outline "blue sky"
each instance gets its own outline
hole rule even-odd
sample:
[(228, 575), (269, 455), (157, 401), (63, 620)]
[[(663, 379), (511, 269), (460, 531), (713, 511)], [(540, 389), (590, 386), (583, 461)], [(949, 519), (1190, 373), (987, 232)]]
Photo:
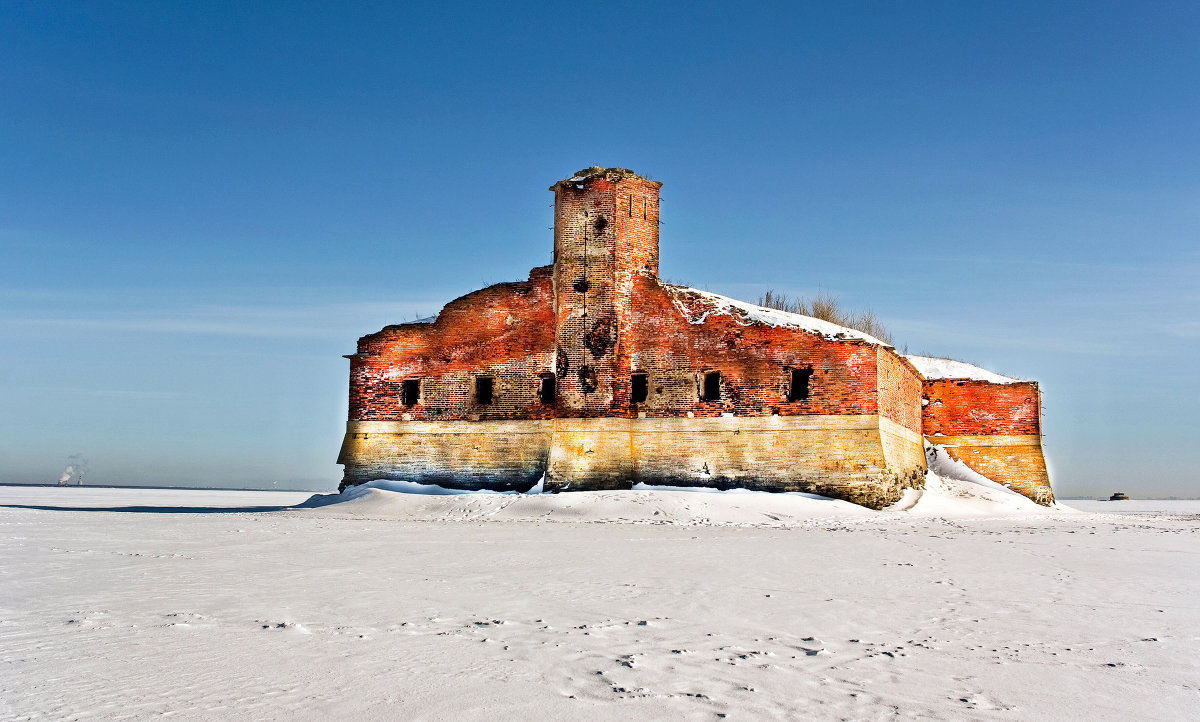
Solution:
[(627, 166), (664, 182), (661, 270), (664, 278), (751, 300), (768, 288), (799, 295), (828, 291), (853, 308), (872, 308), (910, 352), (950, 355), (1042, 382), (1047, 450), (1059, 494), (1200, 495), (1195, 454), (1200, 378), (1200, 5), (1192, 3), (998, 3), (564, 4), (66, 3), (8, 2), (0, 9), (0, 482), (54, 482), (70, 454), (83, 453), (94, 482), (330, 489), (341, 477), (335, 459), (346, 417), (347, 361), (358, 337), (388, 324), (436, 312), (446, 301), (489, 283), (520, 278), (551, 259), (551, 183), (589, 164)]

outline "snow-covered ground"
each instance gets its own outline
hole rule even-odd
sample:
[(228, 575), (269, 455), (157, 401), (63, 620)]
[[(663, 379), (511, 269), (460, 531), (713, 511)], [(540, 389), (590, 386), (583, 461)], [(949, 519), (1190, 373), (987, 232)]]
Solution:
[(308, 495), (255, 492), (0, 487), (0, 717), (17, 719), (509, 719), (727, 718), (1096, 720), (1195, 719), (1200, 711), (1200, 553), (1200, 502), (1091, 502), (1087, 512), (1037, 507), (1003, 489), (932, 477), (928, 489), (881, 513), (813, 496), (645, 490), (547, 495), (418, 495), (371, 488), (289, 509)]

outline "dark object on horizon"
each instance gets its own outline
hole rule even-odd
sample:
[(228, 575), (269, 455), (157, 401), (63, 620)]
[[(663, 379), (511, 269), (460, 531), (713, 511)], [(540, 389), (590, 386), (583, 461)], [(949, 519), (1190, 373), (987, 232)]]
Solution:
[(1120, 501), (1129, 500), (1129, 497), (1125, 493), (1121, 492), (1116, 492), (1110, 496), (1109, 501)]

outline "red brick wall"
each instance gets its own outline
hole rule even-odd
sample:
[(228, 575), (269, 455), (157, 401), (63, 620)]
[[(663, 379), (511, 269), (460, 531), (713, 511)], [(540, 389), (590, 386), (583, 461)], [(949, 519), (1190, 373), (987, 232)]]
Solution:
[(1040, 433), (1039, 389), (1035, 382), (1024, 382), (1009, 384), (996, 384), (984, 381), (964, 380), (934, 380), (923, 383), (924, 404), (922, 411), (922, 430), (925, 435), (965, 436), (970, 435), (1032, 435)]
[[(718, 416), (726, 412), (744, 416), (881, 414), (919, 432), (916, 375), (891, 352), (864, 343), (832, 341), (800, 330), (741, 324), (729, 315), (708, 314), (703, 323), (692, 324), (677, 304), (690, 302), (669, 291), (658, 279), (658, 182), (609, 172), (581, 181), (555, 183), (555, 266), (534, 269), (528, 282), (499, 284), (452, 301), (433, 324), (394, 325), (362, 339), (351, 365), (350, 414), (351, 420), (435, 420), (618, 416)], [(792, 367), (812, 370), (808, 399), (787, 400)], [(483, 373), (495, 378), (495, 403), (488, 405), (474, 403), (475, 377)], [(699, 401), (703, 373), (712, 369), (721, 373), (720, 400)], [(537, 397), (541, 373), (556, 373), (557, 404), (545, 406)], [(645, 403), (631, 404), (631, 372), (648, 373), (649, 397)], [(420, 379), (420, 403), (407, 408), (399, 400), (405, 379)]]
[[(415, 420), (542, 418), (553, 416), (553, 409), (538, 402), (539, 374), (554, 370), (554, 327), (551, 267), (533, 269), (527, 282), (497, 284), (462, 297), (445, 306), (435, 323), (394, 325), (360, 339), (357, 354), (351, 358), (350, 420), (400, 420), (405, 413)], [(494, 378), (495, 397), (492, 405), (475, 404), (472, 397), (475, 377), (484, 373)], [(411, 408), (400, 405), (400, 386), (405, 379), (420, 379), (421, 402)]]
[[(630, 314), (636, 321), (622, 328), (619, 368), (649, 373), (649, 397), (646, 404), (630, 405), (628, 376), (619, 382), (613, 410), (615, 414), (645, 412), (648, 417), (677, 416), (692, 410), (696, 416), (716, 416), (728, 412), (750, 416), (820, 414), (877, 414), (876, 375), (876, 348), (867, 344), (835, 342), (802, 331), (758, 325), (742, 326), (732, 316), (712, 314), (701, 324), (691, 324), (675, 304), (675, 299), (657, 279), (642, 274), (636, 278), (630, 304)], [(812, 368), (809, 399), (788, 401), (789, 367)], [(699, 401), (699, 375), (706, 370), (720, 370), (722, 380), (721, 399), (715, 402)]]
[[(499, 284), (462, 297), (446, 306), (435, 323), (392, 326), (359, 340), (359, 354), (351, 358), (350, 416), (351, 420), (399, 420), (406, 414), (413, 420), (503, 419), (589, 416), (679, 417), (689, 412), (700, 417), (734, 413), (740, 416), (882, 414), (912, 429), (918, 388), (915, 375), (889, 352), (863, 343), (835, 342), (799, 330), (740, 324), (731, 316), (710, 314), (702, 324), (692, 324), (680, 311), (672, 294), (655, 278), (637, 274), (623, 303), (627, 321), (612, 332), (617, 339), (611, 350), (608, 375), (612, 397), (604, 406), (580, 411), (561, 403), (563, 380), (559, 379), (560, 402), (555, 409), (537, 399), (540, 375), (562, 366), (554, 351), (553, 293), (548, 268), (535, 269), (529, 282)], [(790, 368), (812, 369), (809, 399), (789, 401), (787, 397)], [(474, 378), (483, 373), (495, 378), (496, 398), (491, 406), (473, 403)], [(699, 401), (703, 372), (716, 369), (721, 375), (721, 400)], [(630, 403), (630, 372), (648, 373), (649, 399), (641, 404)], [(399, 402), (404, 379), (421, 380), (421, 402), (409, 408)]]
[(922, 390), (922, 379), (917, 372), (891, 349), (878, 348), (878, 366), (879, 414), (919, 434), (922, 432), (921, 404)]

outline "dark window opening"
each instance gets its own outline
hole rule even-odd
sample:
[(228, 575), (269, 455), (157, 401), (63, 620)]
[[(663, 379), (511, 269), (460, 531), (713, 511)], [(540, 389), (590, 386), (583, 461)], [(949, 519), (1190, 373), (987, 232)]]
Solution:
[(812, 369), (790, 369), (790, 380), (788, 396), (788, 401), (795, 401), (809, 398), (810, 390), (810, 381), (813, 373)]
[(476, 378), (476, 403), (483, 405), (492, 404), (494, 397), (494, 379), (491, 377), (481, 376)]
[(556, 394), (556, 377), (552, 374), (545, 374), (540, 378), (539, 395), (540, 404), (552, 406), (555, 404)]
[(416, 379), (403, 380), (401, 394), (402, 405), (411, 407), (418, 403), (420, 391), (420, 381)]
[(648, 375), (645, 373), (633, 373), (631, 376), (631, 402), (635, 404), (647, 402), (649, 388), (648, 383)]
[(719, 371), (710, 371), (704, 373), (701, 401), (716, 401), (721, 399), (721, 375)]

